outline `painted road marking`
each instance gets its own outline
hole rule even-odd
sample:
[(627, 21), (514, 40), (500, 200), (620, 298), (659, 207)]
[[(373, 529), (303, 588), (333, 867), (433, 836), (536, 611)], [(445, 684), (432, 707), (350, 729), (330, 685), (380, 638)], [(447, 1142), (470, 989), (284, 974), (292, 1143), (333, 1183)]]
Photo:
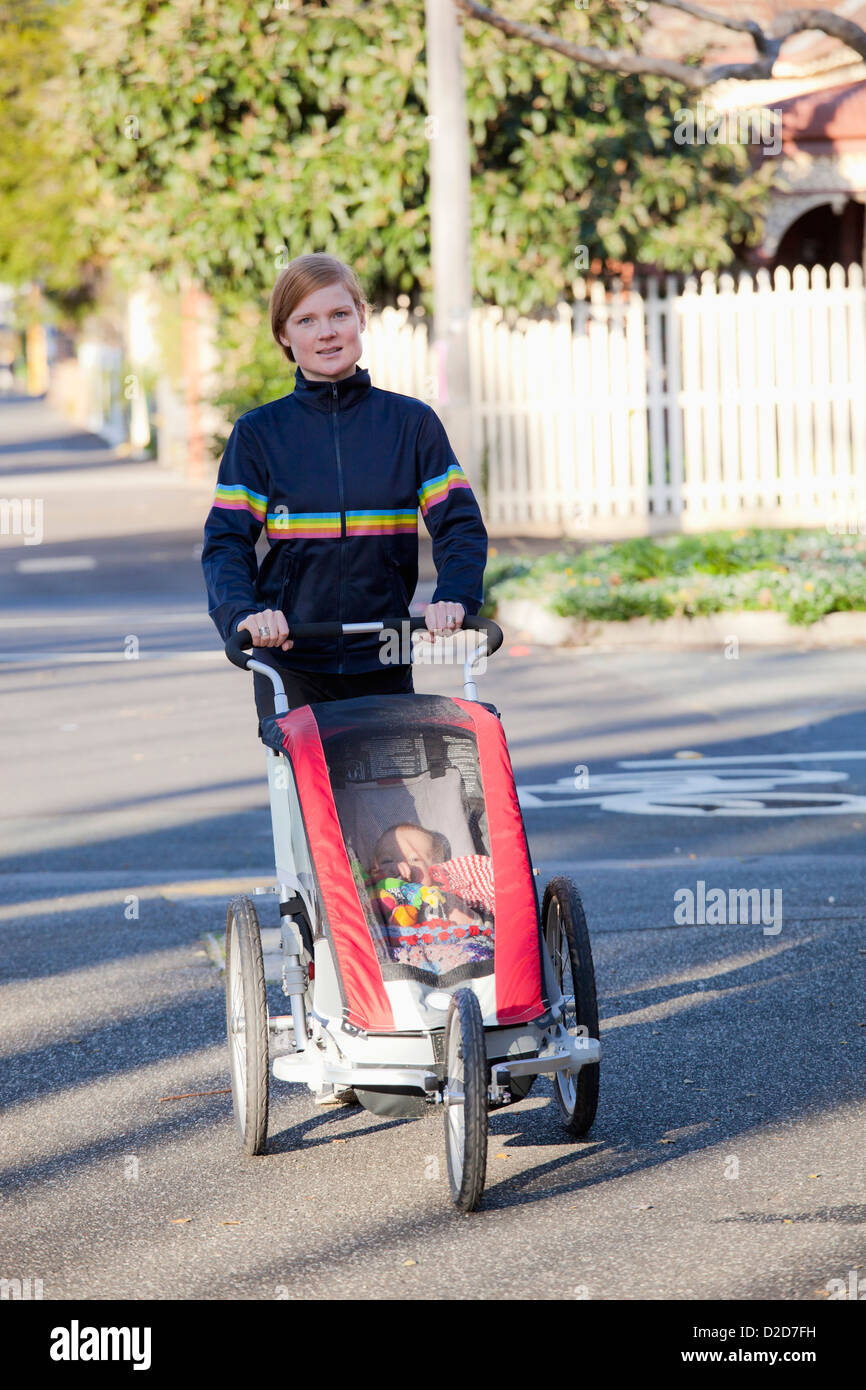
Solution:
[(36, 614), (32, 616), (0, 616), (0, 629), (28, 629), (42, 627), (57, 629), (60, 624), (64, 630), (71, 627), (90, 627), (100, 625), (109, 625), (116, 629), (147, 625), (157, 627), (170, 623), (198, 623), (212, 630), (211, 620), (208, 614), (201, 611), (184, 612), (121, 610), (114, 609), (108, 612), (86, 612), (74, 614), (64, 614), (60, 620), (56, 614)]
[[(701, 766), (756, 764), (785, 761), (848, 760), (866, 760), (866, 751), (835, 750), (803, 753), (752, 755), (747, 754), (739, 755), (701, 757)], [(621, 760), (618, 765), (624, 768), (635, 769), (679, 768), (682, 764), (678, 758), (661, 759)]]
[[(594, 774), (581, 765), (574, 774), (546, 784), (521, 784), (517, 789), (521, 809), (597, 805), (601, 810), (643, 815), (740, 816), (775, 816), (866, 813), (866, 796), (852, 793), (798, 790), (813, 784), (839, 783), (849, 780), (846, 771), (770, 767), (748, 768), (749, 757), (714, 760), (727, 766), (716, 773), (706, 769), (711, 759), (687, 766), (673, 760), (619, 763), (630, 771)], [(863, 754), (826, 753), (821, 758), (863, 757)], [(754, 761), (763, 763), (764, 755), (754, 755)]]
[(51, 573), (67, 571), (79, 571), (92, 570), (97, 566), (94, 558), (90, 556), (58, 556), (27, 559), (23, 559), (16, 562), (15, 568), (18, 573)]
[(140, 650), (135, 657), (127, 656), (124, 651), (65, 654), (48, 651), (18, 652), (0, 654), (0, 662), (29, 664), (38, 664), (44, 666), (52, 666), (119, 661), (160, 660), (198, 660), (227, 662), (224, 651), (202, 651)]

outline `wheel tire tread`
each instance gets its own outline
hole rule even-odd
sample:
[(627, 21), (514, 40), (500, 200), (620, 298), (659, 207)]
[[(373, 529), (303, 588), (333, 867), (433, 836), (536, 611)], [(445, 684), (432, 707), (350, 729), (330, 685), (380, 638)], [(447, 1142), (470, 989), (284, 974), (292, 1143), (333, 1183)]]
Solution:
[[(570, 878), (561, 876), (549, 881), (545, 890), (542, 911), (542, 920), (545, 932), (551, 900), (556, 898), (567, 939), (576, 998), (577, 1023), (587, 1026), (589, 1036), (598, 1039), (599, 1029), (596, 986), (590, 941), (583, 904), (576, 886)], [(574, 1110), (568, 1114), (555, 1079), (553, 1084), (557, 1103), (569, 1133), (577, 1139), (585, 1136), (593, 1124), (597, 1111), (599, 1088), (599, 1063), (592, 1063), (582, 1067), (578, 1075)]]
[[(269, 1099), (269, 1067), (267, 994), (259, 924), (254, 905), (249, 898), (237, 897), (230, 902), (227, 914), (226, 937), (226, 1007), (230, 1060), (233, 1081), (234, 1057), (230, 1029), (231, 1007), (231, 983), (229, 975), (229, 960), (232, 930), (237, 931), (243, 995), (247, 1067), (246, 1086), (246, 1113), (241, 1127), (240, 1116), (235, 1116), (246, 1153), (256, 1156), (266, 1153)], [(248, 998), (247, 986), (253, 998)], [(233, 1105), (235, 1100), (233, 1083)]]
[(488, 1137), (488, 1094), (489, 1072), (482, 1016), (477, 996), (469, 989), (459, 989), (452, 997), (451, 1010), (456, 1010), (463, 1054), (464, 1130), (464, 1149), (463, 1170), (458, 1183), (452, 1170), (450, 1148), (446, 1140), (449, 1178), (453, 1201), (463, 1212), (470, 1212), (478, 1206), (485, 1186)]

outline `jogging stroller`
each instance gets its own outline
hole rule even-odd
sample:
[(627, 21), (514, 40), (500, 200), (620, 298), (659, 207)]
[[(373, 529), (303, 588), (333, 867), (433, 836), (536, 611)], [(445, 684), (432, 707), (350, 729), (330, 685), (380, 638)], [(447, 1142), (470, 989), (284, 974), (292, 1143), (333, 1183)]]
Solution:
[[(291, 1029), (294, 1049), (272, 1060), (276, 1079), (307, 1084), (312, 1092), (352, 1087), (362, 1105), (377, 1115), (416, 1115), (440, 1105), (445, 1123), (447, 1165), (453, 1202), (466, 1212), (478, 1206), (485, 1180), (489, 1109), (523, 1099), (538, 1073), (552, 1073), (557, 1105), (571, 1137), (585, 1136), (596, 1112), (600, 1050), (594, 971), (586, 922), (577, 888), (564, 876), (548, 882), (540, 905), (504, 732), (495, 706), (478, 701), (472, 670), (480, 657), (501, 647), (502, 631), (488, 620), (465, 618), (462, 630), (482, 635), (463, 665), (464, 698), (402, 693), (312, 704), (290, 711), (278, 672), (247, 654), (252, 635), (236, 632), (225, 645), (230, 661), (273, 680), (276, 714), (263, 718), (277, 882), (265, 890), (279, 894), (283, 986), (292, 1014), (269, 1018), (259, 923), (251, 897), (234, 898), (228, 909), (226, 940), (227, 1024), (234, 1112), (246, 1152), (264, 1154), (267, 1142), (270, 1035)], [(291, 635), (296, 644), (345, 632), (399, 630), (399, 623), (295, 625)], [(402, 621), (412, 631), (426, 626), (422, 617)]]

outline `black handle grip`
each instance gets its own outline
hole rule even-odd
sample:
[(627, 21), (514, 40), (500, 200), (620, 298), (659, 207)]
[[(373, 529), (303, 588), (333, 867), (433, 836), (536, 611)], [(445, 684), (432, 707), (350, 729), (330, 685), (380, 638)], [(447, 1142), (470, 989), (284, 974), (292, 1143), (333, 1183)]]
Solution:
[[(253, 634), (246, 628), (231, 634), (225, 644), (225, 653), (230, 662), (246, 671), (250, 651), (269, 650), (279, 654), (282, 647), (253, 648)], [(309, 639), (321, 639), (337, 641), (347, 625), (336, 622), (296, 623), (290, 627), (289, 638), (295, 643)], [(487, 634), (488, 654), (492, 654), (500, 648), (504, 639), (502, 629), (490, 619), (464, 616), (460, 629), (454, 630), (483, 631)], [(413, 616), (407, 619), (403, 618), (383, 620), (383, 628), (402, 632), (401, 623), (408, 622), (410, 634), (427, 627), (424, 616)]]

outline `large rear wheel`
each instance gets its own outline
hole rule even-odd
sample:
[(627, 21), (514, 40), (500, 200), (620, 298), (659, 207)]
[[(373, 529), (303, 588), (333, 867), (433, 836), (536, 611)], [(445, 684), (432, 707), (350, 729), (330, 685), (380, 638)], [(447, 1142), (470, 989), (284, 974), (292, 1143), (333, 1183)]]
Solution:
[[(582, 1038), (599, 1038), (596, 986), (589, 936), (583, 907), (577, 888), (569, 877), (558, 877), (549, 882), (545, 891), (542, 909), (545, 939), (550, 955), (557, 984), (563, 996), (565, 1013), (561, 1024), (577, 1043)], [(588, 1133), (596, 1115), (599, 1087), (599, 1063), (586, 1064), (576, 1072), (562, 1071), (554, 1073), (554, 1088), (558, 1107), (569, 1131), (577, 1139)]]
[(259, 923), (253, 903), (246, 896), (232, 899), (228, 909), (226, 932), (226, 1014), (234, 1114), (245, 1151), (253, 1156), (266, 1152), (269, 1088), (268, 1009)]
[(488, 1132), (488, 1096), (489, 1072), (481, 1010), (477, 997), (470, 989), (456, 990), (451, 998), (445, 1026), (445, 1061), (446, 1079), (444, 1099), (447, 1163), (452, 1198), (456, 1206), (466, 1212), (474, 1210), (480, 1201), (485, 1182)]

